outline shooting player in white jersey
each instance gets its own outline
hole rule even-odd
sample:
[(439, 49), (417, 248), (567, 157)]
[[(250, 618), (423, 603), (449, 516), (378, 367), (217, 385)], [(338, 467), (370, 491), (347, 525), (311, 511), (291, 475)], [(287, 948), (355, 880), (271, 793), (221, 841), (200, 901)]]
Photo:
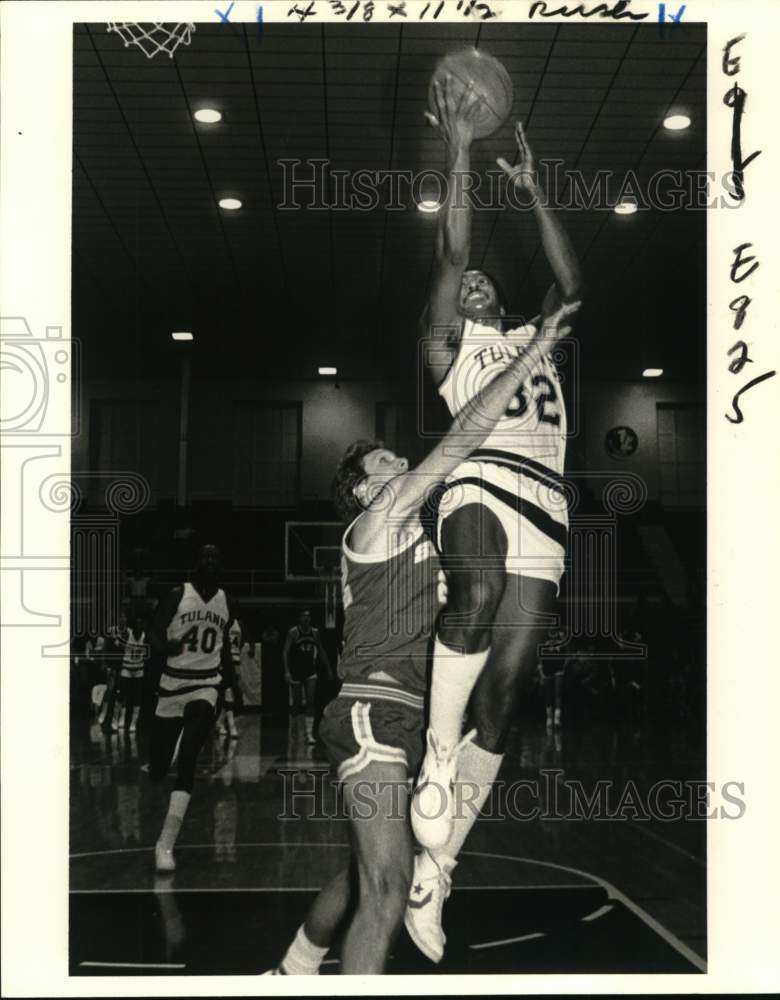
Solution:
[(174, 871), (173, 850), (192, 795), (197, 757), (213, 727), (222, 669), (230, 669), (229, 625), (232, 617), (226, 593), (218, 586), (220, 567), (218, 549), (213, 545), (205, 545), (200, 549), (196, 569), (192, 579), (174, 588), (160, 604), (149, 636), (152, 647), (166, 658), (159, 684), (157, 706), (152, 728), (149, 774), (153, 781), (160, 781), (166, 776), (178, 745), (177, 772), (166, 818), (155, 849), (157, 871)]
[[(407, 929), (422, 951), (434, 962), (442, 957), (445, 937), (441, 929), (441, 910), (456, 857), (487, 796), (500, 767), (508, 731), (515, 717), (522, 677), (535, 669), (537, 645), (544, 637), (563, 568), (567, 533), (566, 500), (561, 487), (566, 437), (565, 411), (554, 363), (547, 354), (541, 357), (485, 443), (450, 475), (440, 509), (437, 534), (448, 585), (448, 602), (439, 624), (434, 651), (427, 750), (417, 785), (412, 819), (417, 840), (427, 849), (418, 856), (406, 920)], [(508, 365), (534, 333), (561, 306), (580, 304), (582, 279), (574, 251), (556, 215), (543, 205), (544, 196), (536, 181), (534, 161), (520, 123), (515, 126), (519, 157), (516, 167), (498, 159), (511, 184), (528, 195), (554, 281), (544, 299), (540, 315), (509, 330), (495, 284), (484, 272), (469, 268), (471, 206), (462, 181), (469, 169), (475, 99), (471, 86), (456, 100), (447, 79), (435, 86), (436, 114), (425, 114), (445, 142), (449, 180), (447, 198), (439, 213), (433, 286), (421, 323), (430, 374), (452, 413), (459, 411), (487, 381)], [(479, 791), (462, 816), (453, 816), (453, 783), (456, 779)], [(470, 698), (469, 727), (476, 726), (477, 736), (456, 754)], [(448, 797), (443, 813), (441, 791)]]
[(324, 711), (322, 737), (332, 765), (337, 771), (351, 831), (351, 863), (320, 892), (278, 967), (269, 974), (314, 975), (341, 931), (346, 931), (341, 952), (341, 974), (382, 974), (406, 911), (412, 873), (414, 849), (409, 822), (409, 783), (423, 750), (424, 700), (428, 678), (430, 640), (439, 606), (446, 596), (432, 545), (427, 536), (431, 493), (472, 449), (482, 445), (524, 379), (546, 350), (569, 331), (566, 322), (572, 308), (562, 306), (521, 350), (454, 418), (450, 431), (415, 469), (409, 470), (408, 461), (374, 442), (357, 441), (344, 456), (335, 478), (334, 500), (347, 527), (342, 542), (342, 590), (345, 613), (344, 652), (340, 662), (341, 691)]

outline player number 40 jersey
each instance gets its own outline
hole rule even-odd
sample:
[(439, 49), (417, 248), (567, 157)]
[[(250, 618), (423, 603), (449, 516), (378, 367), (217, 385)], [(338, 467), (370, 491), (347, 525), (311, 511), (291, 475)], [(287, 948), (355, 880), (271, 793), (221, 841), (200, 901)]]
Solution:
[(227, 600), (223, 590), (219, 589), (208, 602), (204, 602), (191, 583), (185, 582), (179, 605), (167, 629), (167, 640), (181, 640), (184, 650), (177, 656), (168, 656), (168, 666), (180, 671), (208, 674), (219, 670), (224, 631), (227, 624), (228, 612)]
[[(535, 460), (558, 474), (563, 474), (567, 428), (565, 407), (555, 364), (550, 355), (544, 355), (524, 380), (506, 412), (481, 447)], [(465, 319), (457, 355), (439, 390), (452, 415), (456, 414), (487, 385), (519, 356), (537, 329), (529, 325), (503, 331)]]

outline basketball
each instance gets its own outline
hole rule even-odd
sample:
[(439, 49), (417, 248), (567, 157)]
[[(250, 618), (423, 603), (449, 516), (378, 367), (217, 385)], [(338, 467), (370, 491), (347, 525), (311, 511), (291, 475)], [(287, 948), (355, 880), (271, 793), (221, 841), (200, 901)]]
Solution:
[(450, 85), (456, 98), (460, 97), (471, 80), (475, 91), (481, 98), (474, 131), (474, 138), (484, 138), (490, 135), (503, 124), (511, 111), (513, 100), (513, 89), (511, 79), (505, 67), (494, 57), (482, 50), (467, 48), (446, 55), (437, 64), (431, 78), (428, 94), (429, 109), (435, 114), (434, 85), (435, 80), (442, 81), (448, 73), (452, 79)]

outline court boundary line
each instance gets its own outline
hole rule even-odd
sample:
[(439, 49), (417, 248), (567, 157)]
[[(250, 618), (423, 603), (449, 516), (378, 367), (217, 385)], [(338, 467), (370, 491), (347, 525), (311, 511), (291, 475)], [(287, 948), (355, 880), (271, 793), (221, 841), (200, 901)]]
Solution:
[(79, 967), (116, 968), (155, 969), (174, 969), (179, 970), (187, 968), (186, 963), (142, 963), (144, 962), (104, 961), (86, 960), (79, 963)]
[[(707, 973), (707, 962), (667, 928), (607, 880), (577, 868), (531, 858), (487, 852), (465, 850), (461, 853), (465, 856), (505, 860), (536, 865), (581, 876), (607, 891), (608, 898), (618, 900), (660, 937), (701, 972)], [(292, 844), (285, 844), (278, 842), (263, 842), (259, 843), (236, 843), (230, 847), (289, 847), (344, 848), (350, 845), (342, 843), (322, 843), (300, 842)], [(120, 848), (68, 855), (71, 860), (86, 857), (102, 856), (115, 854), (149, 852), (152, 847)], [(219, 845), (211, 844), (178, 845), (176, 850), (212, 848)], [(69, 890), (69, 894), (87, 894), (96, 890)], [(223, 890), (189, 890), (194, 891), (227, 891)]]
[(661, 843), (669, 849), (687, 858), (706, 870), (708, 862), (700, 857), (675, 844), (657, 833), (635, 822), (630, 821), (630, 826), (635, 830), (643, 834), (648, 837)]
[(707, 962), (674, 934), (606, 879), (573, 867), (534, 859), (484, 852), (464, 852), (473, 856), (533, 863), (546, 867), (577, 874), (589, 878), (606, 890), (609, 898), (617, 900), (624, 905), (665, 941), (692, 964), (701, 972), (707, 973)]
[(521, 936), (476, 944), (467, 945), (470, 950), (483, 950), (510, 944), (518, 943), (529, 940), (542, 938), (547, 936), (546, 932), (532, 932)]

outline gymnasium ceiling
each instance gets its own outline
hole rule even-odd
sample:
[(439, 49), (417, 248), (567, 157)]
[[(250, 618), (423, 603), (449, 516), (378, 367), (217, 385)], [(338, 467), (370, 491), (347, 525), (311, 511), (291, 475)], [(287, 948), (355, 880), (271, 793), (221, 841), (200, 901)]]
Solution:
[[(149, 60), (99, 24), (79, 25), (75, 31), (73, 289), (73, 334), (83, 340), (86, 375), (143, 375), (176, 370), (171, 330), (193, 329), (195, 370), (214, 375), (315, 377), (318, 364), (336, 364), (344, 377), (414, 376), (415, 322), (429, 287), (436, 216), (419, 213), (407, 194), (403, 211), (282, 211), (282, 159), (328, 158), (336, 170), (442, 169), (442, 143), (422, 118), (428, 78), (440, 54), (473, 43), (501, 58), (514, 80), (514, 115), (496, 134), (474, 146), (474, 168), (487, 171), (498, 155), (513, 158), (512, 120), (522, 119), (538, 159), (561, 159), (591, 180), (598, 170), (635, 171), (642, 182), (659, 169), (705, 170), (706, 33), (698, 24), (661, 37), (657, 26), (489, 24), (271, 25), (259, 44), (253, 25), (199, 24), (190, 46)], [(704, 377), (706, 212), (647, 210), (626, 217), (596, 208), (562, 213), (580, 257), (587, 284), (587, 305), (580, 324), (585, 374), (635, 378), (646, 364), (662, 366), (670, 377)], [(474, 213), (472, 261), (498, 277), (515, 312), (534, 314), (550, 281), (532, 216), (507, 209)], [(685, 110), (694, 122), (686, 132), (671, 133), (660, 125), (668, 110)], [(197, 125), (191, 114), (201, 106), (218, 107), (225, 117), (219, 125)], [(224, 195), (241, 198), (243, 210), (228, 214), (215, 204)]]

